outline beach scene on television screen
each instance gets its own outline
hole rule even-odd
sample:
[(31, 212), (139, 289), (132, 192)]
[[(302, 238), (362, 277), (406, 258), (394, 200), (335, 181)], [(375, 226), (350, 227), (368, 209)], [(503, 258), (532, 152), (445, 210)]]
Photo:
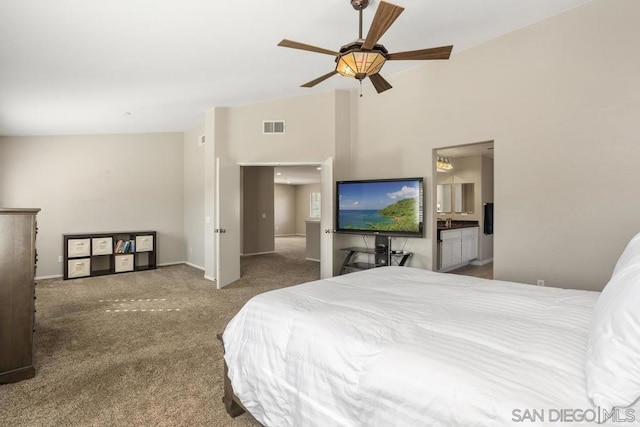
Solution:
[(419, 223), (421, 218), (420, 182), (413, 180), (406, 181), (392, 181), (343, 183), (340, 188), (338, 218), (339, 228), (346, 230), (355, 230), (399, 232), (419, 232)]

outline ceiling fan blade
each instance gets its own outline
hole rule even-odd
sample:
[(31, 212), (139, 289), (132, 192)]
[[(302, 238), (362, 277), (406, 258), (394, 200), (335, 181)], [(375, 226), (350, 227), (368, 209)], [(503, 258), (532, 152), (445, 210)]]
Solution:
[(320, 53), (326, 54), (334, 56), (338, 56), (340, 54), (337, 52), (322, 48), (302, 43), (293, 41), (287, 39), (283, 39), (278, 45), (278, 46), (291, 48)]
[(338, 72), (334, 70), (316, 79), (301, 85), (301, 87), (305, 87), (309, 88), (314, 86), (331, 77), (336, 74)]
[(446, 46), (410, 51), (401, 52), (393, 53), (388, 54), (387, 60), (432, 60), (449, 59), (453, 46)]
[(380, 1), (379, 5), (368, 33), (363, 45), (362, 46), (363, 49), (372, 49), (382, 36), (389, 28), (404, 10), (404, 8), (384, 1)]
[(386, 81), (379, 73), (375, 73), (377, 74), (370, 75), (369, 78), (377, 92), (380, 93), (392, 88), (388, 81)]

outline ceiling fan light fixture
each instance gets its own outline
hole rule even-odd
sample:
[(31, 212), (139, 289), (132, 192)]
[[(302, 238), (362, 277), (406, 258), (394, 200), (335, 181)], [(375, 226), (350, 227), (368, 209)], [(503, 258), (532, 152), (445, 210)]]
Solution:
[(359, 80), (361, 80), (369, 76), (378, 72), (382, 67), (387, 59), (383, 53), (374, 51), (368, 52), (364, 52), (360, 50), (354, 50), (342, 54), (336, 58), (336, 71), (341, 75), (347, 77), (354, 77)]
[(380, 52), (373, 51), (367, 52), (359, 50), (354, 50), (342, 54), (336, 58), (337, 65), (335, 70), (344, 77), (352, 77), (361, 80), (380, 71), (386, 60), (386, 57)]

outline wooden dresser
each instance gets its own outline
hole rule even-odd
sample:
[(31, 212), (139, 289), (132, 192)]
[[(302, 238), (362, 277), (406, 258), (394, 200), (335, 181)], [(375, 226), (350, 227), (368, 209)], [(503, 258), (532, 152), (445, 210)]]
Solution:
[(12, 209), (0, 208), (0, 384), (20, 381), (35, 376), (33, 345), (33, 337), (35, 322), (35, 275), (36, 253), (35, 247), (36, 229), (36, 216), (40, 209)]

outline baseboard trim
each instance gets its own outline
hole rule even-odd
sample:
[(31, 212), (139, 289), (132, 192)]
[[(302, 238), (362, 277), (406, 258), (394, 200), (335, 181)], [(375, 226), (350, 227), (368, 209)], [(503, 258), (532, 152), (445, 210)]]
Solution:
[(205, 271), (205, 268), (191, 263), (185, 261), (184, 264), (202, 271)]
[(168, 266), (177, 265), (188, 264), (184, 261), (178, 261), (176, 262), (162, 263), (157, 264), (157, 267), (161, 267)]
[(493, 262), (493, 258), (489, 258), (491, 259), (483, 260), (475, 260), (470, 262), (470, 264), (476, 266), (480, 266), (488, 264), (492, 262)]
[(36, 282), (37, 280), (41, 280), (54, 279), (61, 278), (64, 276), (61, 274), (57, 275), (39, 276), (35, 277)]
[(265, 252), (251, 253), (245, 254), (241, 254), (241, 256), (254, 256), (258, 255), (273, 254), (276, 252), (274, 251), (269, 251)]
[(321, 260), (307, 257), (308, 258), (304, 258), (307, 260), (317, 262), (321, 262)]
[(204, 279), (214, 282), (216, 282), (216, 279), (213, 277), (209, 277), (211, 276), (204, 275), (204, 277), (203, 275)]

